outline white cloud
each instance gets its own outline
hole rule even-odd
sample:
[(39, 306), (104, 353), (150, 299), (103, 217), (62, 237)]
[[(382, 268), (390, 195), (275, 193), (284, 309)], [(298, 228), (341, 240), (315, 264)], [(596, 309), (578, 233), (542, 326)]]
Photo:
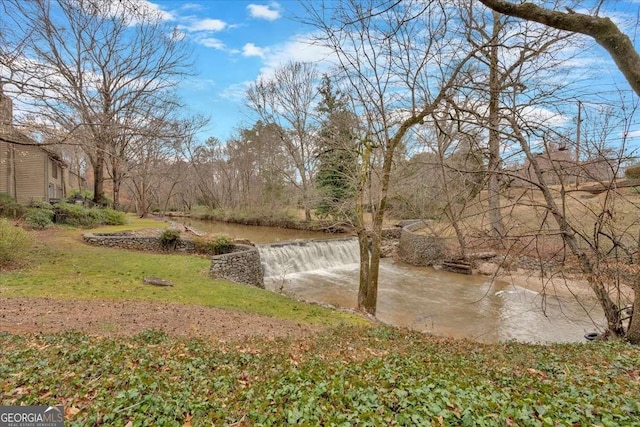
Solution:
[(188, 25), (185, 25), (183, 28), (191, 32), (205, 31), (218, 32), (228, 28), (228, 24), (222, 20), (206, 18), (200, 20), (194, 21)]
[(620, 138), (624, 138), (626, 136), (626, 138), (636, 138), (640, 137), (640, 130), (633, 130), (635, 131), (630, 131), (625, 135), (626, 134), (622, 133), (620, 134)]
[(320, 72), (331, 65), (331, 60), (334, 59), (334, 53), (329, 48), (312, 43), (312, 39), (310, 35), (297, 35), (282, 44), (263, 49), (264, 55), (264, 64), (260, 71), (261, 77), (268, 77), (272, 76), (275, 70), (289, 62), (309, 62), (318, 64), (320, 68)]
[(241, 104), (246, 101), (246, 91), (250, 86), (252, 82), (250, 81), (245, 81), (237, 83), (230, 85), (219, 93), (220, 98), (236, 103)]
[(263, 58), (264, 58), (265, 54), (265, 50), (264, 49), (259, 47), (252, 43), (248, 43), (243, 46), (242, 52), (243, 56), (249, 57), (253, 56), (257, 56)]
[(224, 50), (225, 46), (223, 42), (220, 40), (216, 38), (212, 37), (202, 37), (202, 38), (195, 39), (197, 43), (203, 46), (220, 50)]
[(192, 10), (196, 11), (204, 9), (203, 8), (203, 6), (199, 4), (195, 3), (186, 3), (182, 5), (181, 5), (180, 9), (185, 10)]
[[(151, 19), (157, 19), (161, 21), (171, 21), (175, 20), (175, 16), (171, 13), (162, 9), (159, 5), (146, 0), (132, 0), (128, 3), (116, 2), (105, 2), (103, 7), (98, 11), (104, 16), (123, 18), (126, 25), (131, 26), (139, 24), (142, 20)], [(80, 7), (88, 7), (88, 4), (80, 3)]]
[(258, 19), (264, 19), (270, 21), (278, 20), (281, 16), (279, 9), (279, 5), (274, 2), (269, 5), (265, 5), (249, 4), (247, 8), (251, 17)]
[(164, 10), (157, 4), (151, 2), (147, 0), (134, 0), (133, 3), (138, 10), (142, 9), (147, 12), (151, 13), (155, 15), (164, 21), (170, 21), (175, 19), (173, 14)]

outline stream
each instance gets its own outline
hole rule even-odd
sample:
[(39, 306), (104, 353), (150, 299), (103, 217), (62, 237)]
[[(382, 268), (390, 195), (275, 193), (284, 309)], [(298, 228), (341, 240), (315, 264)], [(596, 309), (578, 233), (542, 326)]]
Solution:
[[(383, 258), (380, 269), (377, 318), (386, 323), (438, 335), (471, 339), (482, 342), (493, 343), (511, 340), (540, 343), (575, 342), (585, 341), (583, 334), (597, 330), (596, 324), (603, 325), (603, 315), (599, 305), (595, 299), (576, 300), (572, 297), (544, 296), (519, 286), (485, 276), (456, 274), (425, 267), (415, 267)], [(248, 239), (257, 243), (261, 256), (267, 289), (301, 299), (346, 308), (355, 308), (357, 303), (358, 281), (358, 245), (356, 239), (322, 233), (189, 220), (187, 224), (200, 230), (227, 234), (235, 238)]]

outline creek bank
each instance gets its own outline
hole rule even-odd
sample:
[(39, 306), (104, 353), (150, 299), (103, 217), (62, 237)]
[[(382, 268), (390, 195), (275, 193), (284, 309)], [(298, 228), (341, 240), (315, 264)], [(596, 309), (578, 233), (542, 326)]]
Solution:
[(252, 216), (240, 217), (229, 215), (203, 214), (196, 215), (180, 212), (168, 212), (163, 215), (170, 218), (190, 218), (205, 221), (218, 221), (242, 225), (257, 226), (274, 227), (307, 231), (316, 231), (330, 233), (353, 233), (354, 229), (350, 224), (342, 222), (315, 220), (310, 222), (293, 218), (276, 218), (264, 216)]

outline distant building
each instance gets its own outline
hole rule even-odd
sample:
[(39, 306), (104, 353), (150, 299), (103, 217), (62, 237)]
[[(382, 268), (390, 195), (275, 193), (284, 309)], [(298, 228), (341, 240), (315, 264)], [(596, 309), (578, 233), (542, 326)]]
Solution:
[(13, 127), (13, 104), (11, 99), (4, 94), (0, 84), (0, 193), (5, 193), (15, 198), (18, 203), (27, 204), (34, 200), (54, 202), (67, 197), (73, 189), (80, 189), (81, 179), (77, 174), (70, 172), (67, 164), (55, 153), (40, 145), (35, 141)]
[[(616, 159), (608, 158), (603, 155), (596, 158), (581, 161), (577, 162), (573, 151), (566, 149), (564, 145), (556, 146), (552, 145), (548, 149), (541, 153), (534, 154), (534, 159), (541, 171), (546, 183), (552, 185), (560, 184), (562, 182), (566, 184), (579, 182), (583, 183), (588, 182), (608, 182), (615, 178), (615, 167), (617, 163)], [(538, 180), (531, 161), (526, 159), (521, 173), (529, 183), (538, 184)], [(516, 185), (530, 185), (518, 179)]]

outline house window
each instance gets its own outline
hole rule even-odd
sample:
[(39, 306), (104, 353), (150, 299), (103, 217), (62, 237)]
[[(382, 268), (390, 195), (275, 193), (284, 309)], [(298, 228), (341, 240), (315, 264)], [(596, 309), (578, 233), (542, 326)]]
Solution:
[(55, 198), (55, 188), (54, 184), (50, 183), (48, 185), (48, 198), (50, 199)]
[(51, 162), (52, 178), (57, 179), (58, 175), (58, 167), (56, 163), (52, 160)]

